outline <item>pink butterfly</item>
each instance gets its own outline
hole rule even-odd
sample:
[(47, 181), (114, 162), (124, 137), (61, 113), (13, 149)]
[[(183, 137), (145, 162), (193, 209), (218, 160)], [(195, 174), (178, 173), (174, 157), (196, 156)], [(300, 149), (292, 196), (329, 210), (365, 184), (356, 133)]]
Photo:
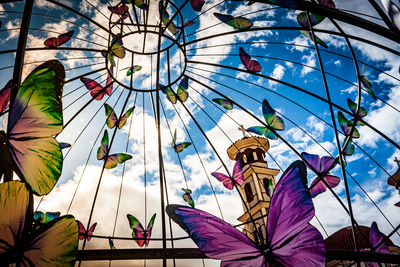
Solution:
[(124, 4), (120, 5), (122, 6), (108, 6), (109, 11), (112, 13), (119, 15), (124, 15), (128, 10), (128, 6)]
[(256, 60), (252, 59), (250, 55), (247, 54), (242, 47), (239, 47), (239, 51), (240, 59), (242, 63), (248, 71), (255, 72), (260, 72), (262, 69), (261, 65)]
[(86, 229), (82, 223), (78, 220), (77, 219), (79, 235), (79, 240), (82, 240), (86, 238), (87, 242), (88, 240), (89, 242), (92, 237), (94, 231), (96, 227), (97, 223), (92, 224), (92, 225), (87, 231)]
[(225, 187), (230, 190), (232, 190), (234, 186), (234, 183), (241, 185), (243, 184), (244, 180), (243, 174), (242, 173), (242, 169), (239, 161), (236, 161), (236, 162), (233, 169), (233, 176), (232, 178), (222, 173), (216, 172), (210, 174), (217, 178), (220, 182), (222, 182)]
[(0, 115), (7, 109), (9, 105), (10, 97), (11, 92), (13, 83), (12, 84), (12, 80), (10, 80), (4, 87), (0, 92)]
[(148, 246), (150, 240), (152, 229), (154, 225), (156, 214), (153, 215), (150, 220), (146, 229), (144, 229), (142, 225), (136, 217), (132, 215), (128, 214), (127, 215), (130, 227), (132, 230), (132, 236), (135, 240), (139, 247), (143, 247), (144, 245)]
[(72, 31), (68, 31), (67, 33), (61, 34), (57, 37), (52, 37), (47, 39), (44, 43), (45, 46), (48, 47), (58, 47), (66, 43), (70, 40), (74, 33), (74, 30), (70, 30)]
[(97, 82), (89, 78), (81, 77), (80, 80), (84, 83), (85, 87), (89, 90), (92, 97), (100, 101), (104, 96), (104, 94), (111, 95), (112, 91), (113, 80), (110, 74), (111, 73), (112, 75), (113, 71), (112, 72), (113, 68), (111, 68), (106, 81), (106, 89)]

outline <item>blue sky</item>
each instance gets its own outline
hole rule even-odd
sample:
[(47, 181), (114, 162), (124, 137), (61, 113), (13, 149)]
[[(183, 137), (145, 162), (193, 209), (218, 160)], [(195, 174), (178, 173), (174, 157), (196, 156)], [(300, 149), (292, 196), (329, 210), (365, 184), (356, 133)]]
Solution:
[[(158, 170), (157, 137), (149, 92), (141, 93), (132, 92), (126, 106), (137, 104), (130, 123), (117, 133), (110, 153), (124, 152), (129, 140), (127, 152), (134, 157), (125, 164), (104, 173), (92, 221), (99, 222), (97, 235), (112, 235), (122, 173), (124, 178), (115, 236), (129, 236), (130, 232), (126, 219), (126, 213), (135, 214), (142, 222), (147, 221), (154, 212), (158, 213), (153, 237), (161, 237)], [(233, 99), (262, 120), (261, 103), (264, 98), (281, 114), (287, 128), (280, 134), (299, 151), (327, 155), (327, 151), (336, 157), (337, 151), (333, 129), (320, 118), (332, 125), (328, 104), (285, 85), (242, 72), (200, 64), (188, 63), (185, 74), (198, 80)], [(215, 37), (188, 45), (186, 55), (188, 60), (206, 62), (244, 69), (237, 54), (240, 46), (262, 64), (262, 74), (297, 86), (324, 98), (326, 94), (321, 75), (319, 64), (312, 42), (304, 37), (296, 30), (259, 30)], [(208, 179), (215, 188), (225, 219), (235, 225), (241, 212), (230, 207), (241, 204), (237, 193), (228, 191), (209, 175), (221, 166), (216, 155), (186, 110), (180, 103), (173, 105), (161, 94), (161, 100), (167, 119), (162, 114), (161, 125), (162, 149), (170, 203), (183, 203), (181, 187), (186, 187), (184, 173), (197, 206), (219, 216), (219, 212)], [(118, 115), (129, 92), (114, 85), (113, 95), (100, 101), (94, 101), (67, 126), (57, 140), (73, 144), (64, 161), (63, 173), (55, 190), (43, 199), (39, 209), (67, 211), (74, 191), (79, 186), (69, 212), (86, 223), (103, 162), (98, 161), (95, 154), (104, 130), (105, 117), (103, 103), (114, 106)], [(366, 153), (357, 148), (354, 155), (348, 158), (347, 170), (383, 211), (393, 225), (399, 224), (398, 210), (393, 206), (399, 199), (395, 190), (386, 184), (388, 176), (385, 171), (392, 174), (398, 169), (392, 159), (400, 154), (397, 149), (367, 126), (359, 127), (361, 138), (356, 141)], [(64, 46), (102, 50), (108, 46), (108, 34), (97, 26), (74, 14), (42, 0), (37, 0), (31, 21), (27, 47), (42, 47), (45, 39), (74, 29), (74, 37)], [(227, 158), (226, 150), (232, 142), (242, 137), (236, 122), (248, 127), (260, 124), (236, 106), (232, 111), (221, 110), (208, 101), (218, 95), (190, 79), (189, 100), (184, 104), (202, 128), (228, 167), (232, 168), (234, 163)], [(234, 2), (206, 1), (202, 11), (212, 8), (195, 19), (195, 25), (186, 28), (186, 42), (234, 30), (214, 17), (213, 12), (243, 16), (252, 20), (255, 27), (298, 26), (296, 18), (298, 12), (261, 4), (248, 6), (240, 1)], [(347, 97), (355, 101), (357, 77), (349, 49), (343, 38), (321, 33), (316, 34), (328, 44), (328, 49), (320, 49), (332, 101), (347, 110)], [(379, 98), (399, 109), (399, 57), (381, 49), (351, 40), (357, 59), (382, 71), (366, 66), (365, 74), (373, 84), (373, 89)], [(26, 53), (25, 62), (34, 62), (57, 58), (69, 58), (62, 61), (66, 69), (67, 80), (90, 71), (104, 67), (104, 59), (99, 52), (68, 50), (40, 50)], [(398, 111), (379, 100), (375, 100), (364, 92), (360, 104), (369, 111), (365, 120), (399, 144), (400, 119)], [(317, 215), (329, 234), (349, 224), (350, 220), (330, 193), (325, 193), (314, 199)], [(360, 224), (370, 225), (374, 219), (385, 234), (392, 229), (353, 180), (349, 176), (349, 186), (356, 219)], [(0, 51), (14, 49), (17, 43), (18, 31), (11, 30), (19, 26), (23, 3), (0, 5), (0, 19), (3, 23), (1, 31)], [(65, 84), (63, 101), (65, 122), (69, 121), (80, 108), (92, 98), (79, 79)], [(144, 89), (155, 88), (156, 57), (134, 55), (134, 62), (144, 67), (132, 77), (134, 87)], [(107, 28), (109, 13), (106, 2), (97, 0), (86, 2), (68, 0), (62, 2), (76, 9)], [(281, 141), (273, 140), (266, 160), (271, 168), (278, 168), (272, 158), (284, 169), (298, 157)], [(398, 51), (399, 44), (350, 25), (338, 22), (346, 32), (384, 45)], [(352, 1), (336, 0), (337, 8), (378, 16), (364, 0)], [(13, 54), (0, 54), (0, 86), (4, 86), (12, 74)], [(176, 154), (170, 146), (171, 134), (177, 128), (178, 142), (194, 140), (194, 144), (179, 155), (183, 166), (183, 172)], [(172, 81), (181, 74), (183, 55), (176, 47), (170, 50), (171, 77)], [(124, 45), (136, 51), (141, 50), (143, 34), (132, 34), (123, 37)], [(184, 21), (195, 18), (198, 14), (187, 4), (182, 11)], [(161, 58), (161, 83), (167, 83), (166, 53)], [(149, 25), (158, 22), (156, 2), (150, 5)], [(129, 53), (126, 58), (118, 62), (118, 70), (131, 66), (131, 57)], [(121, 83), (130, 84), (124, 70), (114, 71)], [(337, 31), (327, 19), (315, 28)], [(87, 76), (93, 79), (101, 75), (97, 80), (103, 84), (107, 74), (103, 71)], [(156, 35), (145, 42), (149, 50), (157, 48)], [(335, 190), (341, 199), (346, 202), (343, 181)], [(87, 247), (107, 247), (106, 240), (97, 239)], [(131, 241), (115, 241), (117, 247), (136, 247)], [(37, 64), (25, 65), (24, 76)], [(177, 228), (173, 228), (178, 237), (185, 234)], [(342, 177), (338, 166), (332, 173)], [(398, 244), (400, 239), (396, 234), (392, 239)], [(319, 144), (306, 135), (304, 131), (310, 134)], [(154, 242), (150, 246), (159, 247), (160, 243)], [(174, 1), (178, 7), (184, 1)], [(172, 14), (175, 10), (169, 6), (168, 11)], [(370, 159), (367, 154), (375, 160), (383, 169)], [(60, 21), (43, 15), (57, 17)], [(321, 230), (317, 222), (312, 222)], [(315, 175), (309, 172), (310, 179)], [(333, 115), (337, 118), (336, 108)], [(370, 18), (373, 22), (382, 23)]]

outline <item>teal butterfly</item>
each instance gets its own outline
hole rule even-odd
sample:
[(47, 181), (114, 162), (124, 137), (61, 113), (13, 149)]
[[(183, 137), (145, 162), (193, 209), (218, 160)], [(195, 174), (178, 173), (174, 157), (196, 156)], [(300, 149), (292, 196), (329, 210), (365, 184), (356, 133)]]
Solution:
[(282, 119), (278, 116), (277, 116), (275, 111), (269, 104), (267, 100), (263, 100), (262, 107), (264, 118), (268, 126), (269, 127), (258, 126), (254, 126), (247, 129), (247, 131), (255, 133), (259, 135), (263, 135), (269, 139), (274, 140), (278, 139), (278, 137), (270, 130), (281, 131), (285, 129), (285, 125)]
[(174, 149), (176, 153), (180, 153), (181, 152), (186, 148), (192, 144), (193, 143), (188, 142), (184, 142), (182, 143), (176, 144), (176, 128), (173, 136), (172, 145), (171, 145)]
[[(356, 124), (357, 125), (363, 126), (366, 124), (364, 124), (357, 119), (362, 118), (366, 116), (367, 115), (367, 111), (361, 106), (360, 105), (359, 110), (357, 114), (357, 104), (350, 99), (348, 97), (347, 102), (348, 106), (356, 119), (357, 117)], [(348, 122), (348, 126), (352, 126), (354, 123), (354, 119), (350, 119)]]
[(346, 119), (342, 112), (339, 111), (338, 114), (338, 121), (341, 128), (346, 137), (351, 135), (351, 138), (358, 138), (361, 136), (356, 128), (354, 128), (352, 134), (351, 131), (351, 126), (353, 123)]
[(194, 202), (191, 196), (192, 191), (189, 189), (182, 188), (182, 191), (184, 191), (183, 198), (190, 206), (194, 208), (195, 207)]
[(104, 133), (101, 143), (100, 147), (98, 148), (97, 155), (97, 159), (99, 160), (103, 160), (105, 161), (105, 165), (104, 165), (106, 169), (110, 169), (114, 168), (119, 164), (131, 159), (133, 157), (130, 155), (125, 153), (121, 153), (109, 155), (109, 139), (107, 130), (105, 130)]
[(116, 126), (120, 129), (125, 125), (128, 119), (133, 111), (135, 107), (133, 107), (129, 109), (118, 119), (118, 118), (112, 107), (107, 104), (104, 104), (105, 108), (105, 113), (107, 117), (106, 123), (109, 128), (111, 129), (115, 127)]
[(138, 65), (133, 65), (133, 66), (129, 68), (126, 74), (126, 76), (130, 76), (132, 74), (141, 70), (142, 68), (142, 66)]
[(177, 30), (175, 24), (171, 21), (168, 13), (164, 7), (163, 6), (163, 1), (160, 1), (159, 4), (159, 11), (162, 23), (164, 24), (164, 26), (168, 25), (168, 28), (167, 28), (171, 34), (175, 35), (177, 34)]
[(188, 98), (188, 91), (187, 93), (188, 87), (188, 78), (186, 77), (184, 77), (181, 81), (179, 85), (176, 94), (170, 87), (166, 86), (160, 85), (161, 89), (162, 92), (166, 95), (168, 100), (173, 104), (176, 104), (178, 99), (182, 102), (185, 102)]
[(215, 98), (213, 99), (212, 100), (212, 101), (220, 105), (226, 109), (228, 110), (232, 110), (233, 108), (233, 102), (229, 99), (219, 98)]

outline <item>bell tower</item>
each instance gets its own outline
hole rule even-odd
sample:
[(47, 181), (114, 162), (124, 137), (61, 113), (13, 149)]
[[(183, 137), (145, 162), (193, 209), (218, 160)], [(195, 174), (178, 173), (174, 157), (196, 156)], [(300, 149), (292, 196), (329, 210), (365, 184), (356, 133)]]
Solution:
[(243, 204), (244, 214), (237, 219), (245, 224), (243, 231), (250, 239), (254, 240), (254, 225), (251, 223), (245, 223), (250, 221), (250, 216), (247, 211), (246, 206), (250, 212), (253, 219), (255, 219), (255, 223), (259, 231), (262, 232), (264, 240), (266, 237), (266, 230), (267, 216), (271, 198), (272, 196), (270, 191), (276, 187), (276, 176), (280, 171), (276, 169), (268, 168), (268, 163), (264, 160), (265, 154), (269, 148), (269, 144), (268, 139), (256, 136), (252, 137), (247, 137), (242, 126), (239, 130), (243, 131), (244, 138), (238, 140), (228, 148), (227, 152), (230, 159), (235, 161), (239, 160), (242, 167), (242, 172), (244, 177), (244, 181), (242, 185), (238, 187), (241, 195), (242, 195), (245, 201)]

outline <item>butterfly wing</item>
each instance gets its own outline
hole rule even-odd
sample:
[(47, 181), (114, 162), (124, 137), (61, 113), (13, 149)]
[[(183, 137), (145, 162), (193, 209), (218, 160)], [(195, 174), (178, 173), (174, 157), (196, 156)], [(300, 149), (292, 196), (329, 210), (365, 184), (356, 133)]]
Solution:
[(165, 27), (168, 23), (168, 30), (169, 30), (171, 34), (176, 35), (177, 33), (177, 31), (175, 25), (172, 21), (170, 21), (169, 15), (167, 11), (163, 6), (163, 4), (161, 0), (159, 3), (159, 14), (160, 12), (162, 22), (164, 25)]
[(278, 116), (276, 114), (275, 110), (269, 105), (268, 101), (264, 99), (262, 105), (263, 115), (265, 120), (270, 127), (275, 130), (283, 130), (285, 129), (285, 125), (282, 119)]
[[(383, 236), (381, 232), (379, 230), (375, 221), (371, 224), (371, 227), (369, 233), (369, 239), (370, 243), (373, 248), (376, 248), (374, 252), (388, 254), (389, 250), (387, 245), (384, 241), (381, 245), (381, 243), (383, 240)], [(368, 267), (378, 267), (382, 266), (379, 263), (375, 262), (367, 262)], [(375, 247), (379, 245), (379, 247)]]
[(113, 154), (107, 157), (106, 161), (105, 166), (106, 169), (110, 169), (114, 168), (119, 164), (131, 159), (132, 159), (132, 156), (128, 154), (124, 153), (120, 153), (116, 154)]
[(104, 105), (105, 109), (105, 114), (107, 117), (106, 122), (107, 126), (111, 129), (117, 125), (118, 120), (117, 116), (112, 107), (105, 103)]
[(86, 234), (86, 230), (83, 224), (78, 220), (76, 220), (78, 225), (78, 232), (79, 240), (83, 240), (85, 238)]
[(181, 87), (178, 87), (177, 94), (178, 99), (182, 102), (185, 102), (188, 98), (188, 93), (187, 91), (182, 89)]
[(47, 224), (40, 227), (36, 233), (32, 241), (27, 244), (27, 249), (24, 254), (23, 260), (26, 265), (22, 264), (22, 266), (69, 266), (73, 267), (75, 263), (78, 246), (78, 227), (74, 217), (70, 215), (66, 215), (55, 219)]
[(234, 17), (230, 15), (217, 13), (215, 12), (214, 14), (219, 20), (236, 29), (241, 30), (249, 29), (253, 24), (251, 20), (241, 17)]
[(226, 109), (228, 110), (232, 110), (233, 109), (233, 105), (232, 101), (231, 101), (227, 99), (219, 98), (215, 98), (213, 99), (212, 100), (212, 101), (222, 106)]
[[(209, 257), (215, 259), (222, 260), (221, 266), (226, 266), (229, 261), (233, 264), (237, 261), (242, 261), (246, 260), (246, 264), (240, 266), (263, 266), (264, 258), (262, 254), (253, 242), (238, 230), (222, 220), (210, 214), (200, 210), (179, 205), (167, 205), (166, 210), (169, 217), (183, 229), (185, 230), (204, 254)], [(231, 266), (239, 266), (237, 265), (228, 265)]]
[(66, 33), (59, 35), (57, 39), (58, 39), (58, 43), (57, 46), (60, 46), (66, 43), (70, 40), (74, 33), (74, 30), (71, 30)]
[[(355, 148), (354, 144), (353, 143), (350, 139), (343, 151), (343, 154), (348, 156), (353, 155)], [(345, 143), (346, 141), (349, 137), (346, 137), (344, 141)]]
[(176, 153), (178, 153), (182, 152), (185, 148), (189, 147), (192, 143), (188, 142), (185, 142), (175, 145), (174, 149)]
[(89, 78), (81, 77), (80, 79), (88, 90), (89, 90), (92, 97), (99, 101), (102, 100), (105, 93), (105, 91), (103, 87), (97, 82)]
[(0, 221), (0, 256), (7, 254), (9, 250), (13, 248), (18, 240), (21, 240), (27, 214), (28, 213), (30, 197), (25, 184), (18, 181), (11, 181), (0, 184), (0, 208), (1, 212)]
[(71, 144), (63, 142), (59, 142), (59, 145), (61, 149), (63, 149), (71, 147)]
[(12, 80), (10, 80), (3, 88), (0, 92), (0, 115), (9, 107), (10, 97), (11, 92), (12, 88)]
[(225, 187), (230, 190), (232, 190), (234, 186), (232, 179), (228, 176), (222, 173), (216, 172), (212, 172), (211, 175), (212, 175), (216, 178), (221, 182), (222, 182)]
[(121, 129), (126, 123), (128, 119), (133, 111), (135, 107), (131, 107), (133, 108), (128, 109), (125, 113), (120, 119), (118, 123), (118, 128)]
[(44, 224), (49, 222), (59, 217), (60, 217), (61, 212), (60, 214), (60, 212), (46, 212), (41, 219), (41, 223)]
[(361, 78), (361, 83), (362, 83), (365, 89), (374, 99), (375, 100), (377, 99), (374, 92), (372, 88), (372, 84), (368, 78), (364, 75), (361, 75), (360, 80)]
[(112, 93), (113, 83), (114, 82), (112, 77), (113, 73), (113, 68), (111, 65), (110, 71), (107, 76), (106, 85), (105, 91), (107, 95), (111, 96)]
[(268, 138), (268, 139), (275, 140), (279, 138), (272, 132), (272, 131), (265, 127), (261, 126), (255, 126), (248, 128), (246, 131), (255, 133), (259, 135), (262, 135)]
[(273, 196), (271, 200), (267, 223), (267, 238), (276, 261), (286, 266), (324, 266), (325, 262), (325, 246), (322, 236), (315, 227), (308, 223), (314, 215), (314, 207), (307, 186), (307, 176), (305, 164), (301, 161), (296, 161), (289, 166), (282, 176), (277, 185)]
[(334, 2), (332, 1), (334, 0), (319, 0), (319, 4), (323, 6), (331, 8), (335, 8), (336, 7)]
[(110, 249), (116, 249), (116, 248), (112, 239), (109, 237), (108, 241), (109, 243)]
[(322, 171), (321, 166), (321, 158), (318, 156), (320, 155), (310, 154), (306, 152), (302, 152), (301, 155), (304, 159), (307, 167), (311, 170), (314, 169), (319, 175)]
[(102, 138), (100, 147), (98, 148), (97, 155), (97, 159), (100, 160), (104, 159), (107, 155), (108, 153), (108, 149), (109, 139), (107, 130), (105, 130)]
[(61, 96), (65, 77), (65, 73), (63, 65), (58, 60), (52, 60), (44, 63), (33, 70), (27, 77), (19, 89), (14, 103), (10, 110), (8, 126), (8, 132), (10, 148), (10, 153), (18, 169), (20, 177), (29, 184), (35, 194), (42, 195), (49, 193), (52, 189), (60, 176), (62, 165), (62, 154), (58, 143), (52, 136), (61, 132), (63, 123)]
[(146, 238), (145, 242), (147, 247), (149, 244), (150, 239), (152, 231), (153, 225), (154, 227), (154, 223), (156, 216), (156, 212), (151, 218), (146, 229)]
[(236, 162), (233, 169), (233, 178), (236, 183), (240, 185), (242, 185), (244, 181), (244, 178), (242, 172), (242, 168), (239, 161), (236, 161)]
[(185, 201), (192, 207), (194, 208), (194, 202), (190, 194), (191, 193), (184, 193), (186, 194), (182, 194), (184, 195), (182, 196)]
[(315, 26), (320, 23), (325, 19), (325, 16), (320, 15), (312, 13), (308, 13), (310, 14), (310, 22), (309, 22), (307, 14), (307, 12), (302, 12), (298, 14), (297, 19), (298, 23), (303, 27), (307, 29), (308, 28), (310, 28), (310, 25)]
[[(307, 38), (313, 41), (315, 40), (312, 38), (312, 34), (308, 31), (304, 30), (300, 30), (301, 34)], [(321, 40), (318, 36), (314, 36), (316, 37), (316, 43), (320, 44), (321, 45), (325, 48), (329, 48), (328, 47), (325, 42)]]
[(172, 90), (170, 87), (164, 87), (166, 86), (162, 87), (162, 89), (161, 89), (163, 93), (167, 96), (167, 98), (172, 104), (176, 104), (177, 100), (177, 96), (176, 95)]
[(239, 53), (240, 59), (242, 63), (246, 68), (248, 71), (255, 72), (260, 72), (262, 69), (261, 65), (255, 60), (250, 57), (251, 56), (247, 54), (242, 47), (239, 47)]
[(205, 1), (203, 0), (190, 0), (191, 7), (196, 11), (198, 12), (201, 11), (203, 4), (204, 6)]
[[(357, 104), (351, 100), (352, 99), (347, 98), (347, 103), (349, 108), (354, 115), (358, 114), (357, 113)], [(361, 106), (359, 107), (358, 116), (363, 117), (365, 117), (367, 115), (367, 111), (362, 107)]]
[(44, 45), (47, 47), (51, 48), (56, 47), (58, 47), (58, 38), (56, 37), (51, 37), (49, 38), (44, 41)]
[(185, 22), (183, 26), (184, 28), (187, 27), (191, 26), (195, 24), (195, 22), (191, 20), (189, 20)]
[(127, 6), (124, 4), (120, 5), (122, 6), (108, 6), (108, 8), (110, 12), (118, 15), (122, 15), (126, 13), (128, 10), (128, 6)]
[(121, 24), (125, 19), (129, 17), (129, 12), (126, 12), (124, 15), (115, 22), (113, 23), (116, 24)]
[(132, 232), (132, 236), (134, 239), (137, 238), (143, 238), (142, 240), (135, 240), (136, 243), (141, 247), (143, 247), (144, 243), (145, 243), (144, 238), (144, 229), (140, 222), (139, 221), (135, 216), (128, 214), (127, 213), (127, 217), (129, 222), (130, 227), (133, 231)]
[(177, 135), (176, 130), (175, 128), (174, 134), (172, 138), (172, 140), (171, 147), (174, 148), (175, 148), (176, 142), (176, 133)]
[(97, 223), (95, 223), (88, 229), (87, 236), (87, 241), (90, 241), (92, 237), (91, 234), (92, 236), (97, 225)]
[[(313, 198), (327, 190), (327, 187), (324, 182), (317, 177), (316, 177), (310, 186), (310, 194), (312, 198)], [(322, 178), (331, 188), (332, 188), (336, 187), (340, 182), (340, 178), (336, 176), (328, 175), (327, 175)]]
[(186, 77), (182, 78), (182, 79), (179, 84), (178, 89), (180, 88), (185, 91), (188, 89), (188, 79), (189, 78)]

